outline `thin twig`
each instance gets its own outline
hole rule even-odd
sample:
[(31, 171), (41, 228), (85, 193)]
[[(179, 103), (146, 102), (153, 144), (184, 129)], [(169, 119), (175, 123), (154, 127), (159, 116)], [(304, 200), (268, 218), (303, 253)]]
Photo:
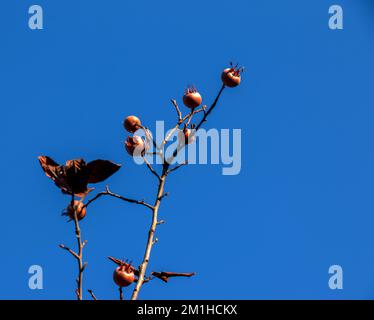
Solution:
[(89, 289), (86, 291), (88, 291), (93, 299), (94, 300), (98, 300), (93, 291), (94, 290)]
[(161, 200), (166, 197), (168, 197), (170, 193), (169, 192), (165, 192), (160, 198), (160, 200)]
[[(204, 110), (204, 115), (200, 122), (199, 123), (195, 128), (192, 133), (191, 137), (188, 138), (191, 139), (196, 135), (196, 133), (199, 129), (204, 123), (211, 112), (213, 111), (217, 104), (222, 93), (226, 86), (222, 85), (214, 101), (207, 111), (205, 113), (205, 107)], [(170, 166), (171, 162), (175, 159), (179, 152), (183, 149), (185, 145), (180, 143), (174, 151), (171, 157), (170, 157), (166, 160), (167, 166)]]
[(183, 166), (187, 165), (188, 163), (188, 161), (187, 161), (183, 163), (178, 165), (173, 168), (169, 170), (168, 170), (167, 174), (171, 174), (170, 173), (177, 170)]
[[(202, 111), (205, 111), (206, 106), (202, 106), (201, 108), (193, 110), (185, 116), (183, 118), (179, 118), (179, 119), (177, 123), (174, 127), (174, 128), (169, 131), (165, 138), (162, 142), (160, 147), (161, 149), (164, 147), (166, 143), (168, 143), (170, 139), (179, 128), (181, 124), (188, 120), (188, 124), (189, 123), (194, 115)], [(173, 100), (171, 101), (176, 101), (174, 100)]]
[(143, 126), (141, 126), (141, 127), (145, 133), (146, 137), (146, 138), (148, 141), (152, 141), (152, 143), (155, 149), (158, 150), (159, 148), (151, 133), (148, 128), (147, 128)]
[(102, 192), (99, 193), (85, 204), (85, 207), (89, 206), (92, 203), (98, 199), (103, 196), (109, 196), (117, 198), (126, 202), (132, 203), (144, 206), (152, 210), (153, 210), (153, 206), (149, 204), (142, 200), (136, 200), (124, 197), (120, 195), (114, 193), (110, 191), (108, 186), (106, 186), (106, 190)]
[(169, 131), (161, 144), (161, 148), (165, 147), (164, 146), (170, 139), (178, 129), (181, 123), (178, 122), (175, 126), (176, 127), (174, 127)]
[(182, 120), (182, 114), (177, 103), (175, 99), (171, 99), (171, 101), (175, 108), (177, 112), (178, 118), (178, 122), (181, 122)]
[(124, 300), (123, 291), (122, 287), (119, 287), (120, 300)]
[(159, 180), (160, 180), (160, 176), (158, 174), (153, 168), (144, 156), (143, 159), (148, 168), (154, 176), (155, 175), (158, 179)]
[(60, 244), (59, 247), (67, 251), (71, 254), (77, 259), (79, 259), (79, 256), (74, 251), (62, 244)]
[(221, 89), (220, 89), (218, 94), (215, 99), (213, 103), (207, 111), (205, 112), (203, 117), (199, 124), (195, 127), (196, 131), (201, 127), (206, 120), (209, 115), (213, 110), (216, 106), (222, 93), (225, 88), (225, 85), (222, 85)]

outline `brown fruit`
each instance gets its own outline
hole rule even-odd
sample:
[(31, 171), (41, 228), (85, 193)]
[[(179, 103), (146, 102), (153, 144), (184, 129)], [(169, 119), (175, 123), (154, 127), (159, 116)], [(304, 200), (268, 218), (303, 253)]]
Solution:
[(232, 66), (231, 68), (227, 68), (222, 72), (221, 79), (224, 85), (228, 87), (235, 87), (239, 85), (241, 81), (241, 74), (243, 70), (243, 68), (239, 68), (235, 67)]
[(146, 143), (140, 136), (134, 135), (133, 137), (129, 136), (125, 141), (125, 148), (129, 155), (134, 156), (139, 156), (143, 154), (146, 149), (148, 149), (148, 147)]
[(192, 135), (193, 131), (191, 129), (185, 128), (183, 130), (179, 131), (178, 136), (178, 138), (180, 142), (185, 144), (189, 144), (193, 143), (196, 139), (195, 135), (196, 134)]
[(202, 98), (200, 94), (195, 88), (191, 87), (187, 88), (183, 97), (183, 102), (187, 107), (192, 109), (198, 107), (202, 102)]
[(136, 132), (140, 127), (141, 129), (141, 122), (139, 118), (135, 116), (131, 115), (133, 116), (128, 116), (124, 121), (124, 127), (128, 132), (132, 133)]
[(121, 287), (126, 287), (130, 285), (134, 282), (135, 278), (135, 276), (133, 270), (130, 265), (124, 265), (116, 268), (113, 274), (113, 279), (116, 284)]
[(70, 203), (67, 209), (66, 213), (69, 218), (73, 220), (75, 219), (74, 214), (74, 209), (76, 212), (78, 220), (82, 220), (86, 215), (86, 208), (83, 203), (83, 202), (76, 200), (75, 199), (73, 207)]

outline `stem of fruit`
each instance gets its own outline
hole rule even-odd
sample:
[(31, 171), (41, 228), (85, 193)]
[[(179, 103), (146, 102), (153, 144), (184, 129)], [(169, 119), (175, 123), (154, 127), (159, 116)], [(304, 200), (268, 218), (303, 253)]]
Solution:
[(121, 287), (119, 287), (119, 292), (120, 300), (124, 300), (123, 292), (123, 288)]
[(74, 205), (74, 195), (73, 193), (72, 198), (71, 206), (74, 210), (74, 214), (75, 232), (77, 240), (78, 250), (78, 254), (77, 252), (76, 258), (78, 265), (78, 270), (77, 287), (76, 292), (78, 301), (79, 300), (83, 300), (83, 294), (82, 296), (83, 290), (83, 273), (84, 269), (83, 260), (83, 249), (84, 245), (81, 239), (81, 233), (77, 214), (76, 209)]
[(157, 195), (155, 203), (153, 208), (152, 221), (148, 234), (147, 244), (142, 263), (139, 267), (139, 273), (138, 280), (131, 296), (131, 300), (137, 300), (139, 292), (144, 282), (146, 270), (150, 259), (152, 248), (155, 242), (154, 237), (156, 229), (158, 222), (158, 212), (164, 193), (164, 189), (167, 173), (166, 165), (164, 167), (162, 174), (159, 181)]

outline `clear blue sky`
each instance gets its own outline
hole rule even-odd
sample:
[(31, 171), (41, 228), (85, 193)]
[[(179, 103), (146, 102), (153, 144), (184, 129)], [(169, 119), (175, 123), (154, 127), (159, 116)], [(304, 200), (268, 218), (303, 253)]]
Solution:
[[(36, 1), (44, 8), (44, 31), (31, 31), (27, 26), (29, 6), (36, 2), (7, 0), (2, 2), (0, 23), (1, 151), (1, 231), (0, 298), (41, 299), (74, 299), (76, 262), (56, 245), (75, 246), (73, 225), (59, 214), (69, 201), (43, 174), (37, 161), (37, 155), (47, 154), (59, 161), (79, 157), (89, 160), (104, 158), (123, 164), (123, 168), (108, 181), (113, 191), (129, 196), (151, 200), (154, 194), (154, 178), (145, 168), (134, 164), (122, 147), (126, 135), (122, 128), (122, 119), (129, 114), (137, 114), (152, 129), (156, 120), (165, 119), (171, 126), (176, 116), (168, 99), (180, 98), (186, 85), (193, 82), (200, 90), (206, 102), (212, 101), (220, 85), (219, 73), (231, 59), (247, 66), (240, 88), (226, 91), (222, 100), (207, 124), (210, 128), (242, 128), (242, 172), (236, 176), (223, 176), (219, 165), (187, 167), (170, 177), (166, 189), (171, 195), (163, 204), (160, 216), (168, 222), (159, 227), (150, 267), (154, 270), (197, 271), (197, 276), (191, 279), (175, 279), (166, 285), (159, 281), (145, 285), (139, 296), (144, 299), (295, 298), (374, 298), (374, 217), (373, 204), (374, 158), (373, 143), (374, 5), (369, 0), (309, 1), (284, 0), (180, 1)], [(142, 208), (110, 199), (103, 199), (91, 208), (81, 225), (84, 238), (89, 239), (84, 253), (89, 263), (85, 273), (85, 288), (92, 288), (99, 298), (115, 299), (118, 295), (112, 280), (113, 263), (106, 259), (107, 255), (128, 258), (138, 264), (143, 254), (150, 217)], [(344, 12), (344, 31), (331, 31), (328, 27), (328, 7), (335, 3), (342, 5)], [(34, 264), (42, 265), (44, 272), (44, 291), (31, 291), (28, 287), (28, 267)], [(328, 288), (328, 267), (334, 264), (342, 265), (344, 272), (344, 290), (334, 292)]]

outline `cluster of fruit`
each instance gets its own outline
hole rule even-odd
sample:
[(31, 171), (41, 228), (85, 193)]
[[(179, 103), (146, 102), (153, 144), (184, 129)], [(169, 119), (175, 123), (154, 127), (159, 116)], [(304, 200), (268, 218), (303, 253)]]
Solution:
[[(125, 130), (134, 135), (128, 136), (125, 142), (125, 148), (129, 155), (134, 156), (144, 155), (145, 151), (149, 149), (149, 145), (148, 141), (143, 139), (139, 136), (134, 134), (137, 130), (142, 129), (147, 130), (142, 125), (140, 119), (136, 116), (132, 115), (125, 118), (124, 123), (123, 123)], [(239, 85), (241, 81), (241, 74), (244, 68), (232, 65), (231, 64), (230, 68), (226, 68), (220, 76), (224, 86), (231, 87), (235, 87)], [(186, 89), (182, 99), (185, 106), (192, 110), (194, 110), (202, 104), (202, 97), (195, 87), (191, 86)], [(193, 143), (195, 139), (193, 132), (193, 126), (190, 127), (186, 126), (179, 132), (178, 137), (179, 141), (185, 144)]]

